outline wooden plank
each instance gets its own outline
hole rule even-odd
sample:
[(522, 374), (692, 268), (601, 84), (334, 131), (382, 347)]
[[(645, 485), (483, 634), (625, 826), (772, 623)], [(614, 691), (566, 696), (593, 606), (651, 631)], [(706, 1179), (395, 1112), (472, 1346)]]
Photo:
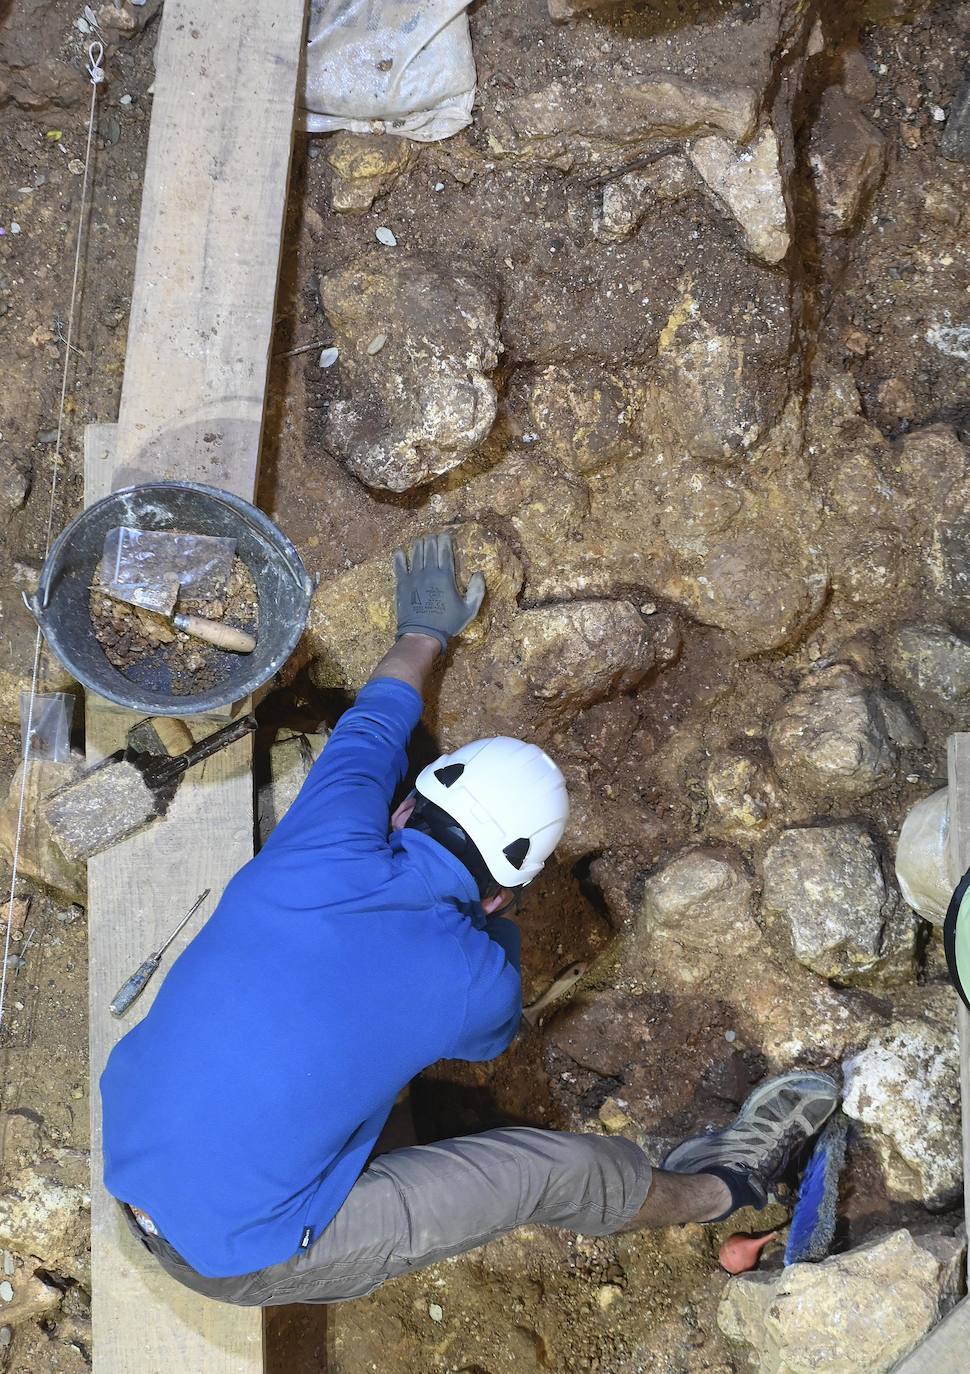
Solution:
[[(132, 483), (166, 476), (207, 482), (254, 499), (299, 65), (303, 38), (305, 0), (282, 0), (254, 8), (249, 0), (166, 0), (156, 57), (156, 82), (119, 426), (92, 426), (85, 440), (85, 502)], [(120, 1026), (107, 1007), (116, 988), (205, 886), (214, 889), (212, 901), (253, 852), (252, 743), (248, 737), (187, 775), (165, 820), (89, 863), (89, 914), (92, 1141), (92, 1256), (95, 1371), (104, 1374), (260, 1374), (263, 1369), (262, 1312), (207, 1301), (170, 1280), (131, 1237), (101, 1182), (100, 1072), (115, 1041), (149, 1008), (153, 986)], [(94, 759), (119, 746), (136, 717), (92, 698), (86, 712), (88, 756)], [(199, 737), (219, 722), (191, 717), (188, 724)], [(197, 923), (182, 936), (181, 946), (199, 929)]]
[(258, 6), (247, 0), (166, 0), (156, 54), (156, 78), (119, 422), (117, 487), (161, 476), (202, 481), (253, 499), (263, 418), (264, 388), (271, 342), (298, 74), (302, 47), (305, 0), (278, 0)]
[[(165, 820), (91, 861), (88, 866), (89, 970), (92, 1130), (92, 1261), (95, 1371), (106, 1374), (259, 1374), (262, 1369), (262, 1313), (211, 1302), (174, 1283), (133, 1239), (101, 1182), (101, 1126), (98, 1078), (113, 1044), (146, 1012), (167, 968), (210, 913), (224, 886), (253, 851), (251, 741), (249, 737), (207, 761), (185, 779)], [(118, 986), (171, 929), (207, 885), (214, 891), (205, 908), (166, 956), (164, 966), (130, 1014), (119, 1023), (107, 1007)], [(87, 713), (88, 757), (100, 757), (121, 745), (134, 716), (97, 709)], [(196, 738), (211, 732), (216, 723), (195, 717), (187, 722)]]
[(943, 1319), (914, 1351), (895, 1366), (893, 1374), (966, 1374), (970, 1360), (970, 1299), (964, 1299)]
[(91, 505), (110, 494), (116, 465), (117, 427), (116, 423), (92, 423), (85, 426), (83, 442), (84, 476), (84, 491), (85, 505)]

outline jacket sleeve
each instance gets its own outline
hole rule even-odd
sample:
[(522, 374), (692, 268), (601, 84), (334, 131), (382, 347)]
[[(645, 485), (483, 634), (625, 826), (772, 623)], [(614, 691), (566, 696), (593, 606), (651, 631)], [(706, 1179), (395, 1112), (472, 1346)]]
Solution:
[(515, 938), (503, 928), (501, 944), (484, 930), (475, 929), (470, 922), (461, 936), (456, 936), (467, 966), (469, 979), (462, 1023), (451, 1047), (444, 1051), (443, 1056), (477, 1062), (492, 1059), (507, 1049), (517, 1033), (522, 1015), (521, 984), (518, 966), (518, 933), (512, 922), (501, 920), (502, 927), (511, 927)]
[(406, 745), (423, 709), (420, 695), (408, 684), (395, 678), (383, 678), (366, 684), (353, 705), (340, 719), (294, 803), (272, 833), (261, 852), (294, 847), (306, 848), (338, 846), (347, 851), (387, 846), (390, 806), (396, 789), (407, 771)]

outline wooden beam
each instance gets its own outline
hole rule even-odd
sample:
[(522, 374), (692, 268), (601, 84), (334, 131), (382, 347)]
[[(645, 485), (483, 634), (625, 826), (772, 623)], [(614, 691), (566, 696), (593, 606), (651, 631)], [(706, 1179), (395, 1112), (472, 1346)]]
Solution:
[(281, 235), (305, 15), (305, 0), (278, 0), (255, 5), (249, 0), (166, 0), (156, 54), (156, 76), (119, 423), (117, 486), (162, 476), (206, 482), (252, 500), (255, 487), (281, 247)]
[[(172, 1281), (130, 1235), (115, 1201), (104, 1190), (101, 1179), (101, 1124), (98, 1079), (112, 1046), (146, 1012), (166, 970), (211, 913), (214, 899), (253, 851), (251, 741), (247, 739), (218, 754), (185, 778), (165, 821), (94, 858), (88, 865), (89, 976), (92, 1130), (92, 1270), (95, 1372), (104, 1374), (260, 1374), (263, 1368), (262, 1315), (257, 1309), (235, 1308), (207, 1300)], [(206, 886), (214, 896), (168, 954), (163, 968), (132, 1011), (120, 1023), (108, 1013), (108, 1004), (119, 986), (168, 932)], [(87, 712), (88, 756), (93, 760), (121, 746), (134, 716), (98, 709)], [(187, 722), (196, 738), (212, 731), (215, 723), (196, 717)]]
[[(85, 499), (88, 504), (120, 486), (165, 477), (202, 481), (254, 499), (302, 39), (305, 0), (279, 0), (255, 8), (249, 0), (166, 0), (156, 55), (156, 80), (119, 424), (91, 426), (85, 440)], [(244, 739), (186, 776), (165, 820), (89, 863), (89, 986), (92, 1129), (92, 1264), (95, 1374), (261, 1374), (263, 1364), (262, 1312), (205, 1300), (168, 1278), (130, 1235), (102, 1185), (99, 1078), (112, 1045), (151, 1006), (152, 986), (121, 1025), (107, 1011), (113, 992), (206, 886), (214, 898), (253, 852), (251, 738)], [(92, 698), (86, 711), (88, 756), (94, 761), (120, 745), (137, 717)], [(218, 722), (190, 716), (193, 734), (206, 735)], [(165, 968), (199, 927), (195, 925), (166, 957)]]

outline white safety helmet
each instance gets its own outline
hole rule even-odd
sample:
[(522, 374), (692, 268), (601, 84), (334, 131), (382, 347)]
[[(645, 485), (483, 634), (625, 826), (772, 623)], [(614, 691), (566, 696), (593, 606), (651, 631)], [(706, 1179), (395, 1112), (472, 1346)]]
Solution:
[(469, 743), (450, 754), (442, 756), (419, 774), (415, 785), (418, 793), (441, 808), (463, 828), (478, 850), (493, 878), (503, 887), (524, 886), (535, 878), (563, 835), (569, 812), (568, 796), (562, 772), (539, 746), (507, 737), (495, 737)]

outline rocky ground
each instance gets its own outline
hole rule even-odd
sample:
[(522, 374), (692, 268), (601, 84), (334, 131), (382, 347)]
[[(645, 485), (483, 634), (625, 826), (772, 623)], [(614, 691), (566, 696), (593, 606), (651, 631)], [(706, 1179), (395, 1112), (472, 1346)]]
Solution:
[[(471, 15), (480, 89), (473, 127), (439, 146), (339, 136), (297, 140), (260, 497), (322, 579), (303, 645), (263, 709), (267, 729), (332, 722), (389, 640), (390, 547), (425, 528), (453, 525), (465, 571), (485, 569), (490, 596), (436, 685), (414, 761), (477, 733), (526, 732), (552, 750), (568, 774), (574, 811), (560, 860), (530, 889), (521, 909), (526, 1002), (577, 959), (589, 966), (571, 996), (493, 1065), (437, 1064), (414, 1087), (418, 1131), (426, 1138), (511, 1121), (629, 1134), (657, 1156), (678, 1136), (725, 1119), (763, 1073), (809, 1063), (841, 1077), (853, 1126), (834, 1258), (786, 1273), (772, 1246), (757, 1278), (728, 1281), (715, 1262), (722, 1226), (595, 1240), (528, 1230), (331, 1314), (331, 1366), (342, 1374), (600, 1370), (607, 1374), (888, 1370), (951, 1302), (961, 1280), (959, 1125), (954, 1014), (938, 935), (904, 904), (893, 873), (894, 844), (907, 809), (944, 781), (946, 734), (964, 724), (970, 687), (968, 201), (970, 128), (964, 72), (970, 5), (884, 0), (851, 7), (780, 0), (579, 7), (554, 1), (484, 0)], [(19, 693), (29, 675), (34, 636), (18, 602), (43, 553), (88, 89), (80, 77), (80, 10), (56, 0), (15, 0), (0, 25), (0, 310), (5, 362), (0, 453), (0, 740), (5, 777), (17, 766)], [(2, 1136), (0, 1368), (35, 1374), (83, 1369), (90, 1358), (85, 1241), (86, 1005), (82, 874), (53, 866), (36, 835), (26, 847), (3, 1071)], [(79, 505), (82, 424), (116, 415), (158, 25), (148, 7), (100, 6), (109, 80), (101, 101), (90, 239), (55, 528)], [(70, 687), (50, 664), (46, 685)]]

